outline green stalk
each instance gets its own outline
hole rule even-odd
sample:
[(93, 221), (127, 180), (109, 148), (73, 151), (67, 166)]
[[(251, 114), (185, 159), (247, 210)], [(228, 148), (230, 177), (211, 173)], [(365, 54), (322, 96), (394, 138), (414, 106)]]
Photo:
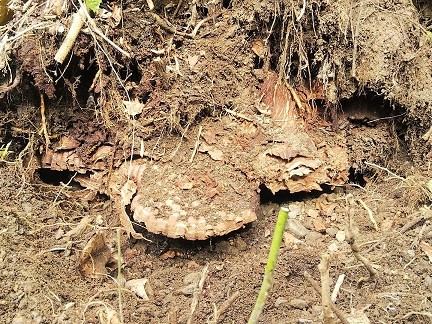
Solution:
[(259, 316), (260, 316), (264, 307), (266, 299), (272, 286), (275, 268), (276, 268), (279, 251), (282, 242), (285, 226), (288, 216), (288, 209), (284, 207), (281, 207), (278, 216), (270, 249), (263, 280), (260, 291), (258, 296), (253, 310), (251, 314), (249, 319), (248, 324), (254, 324), (258, 323)]

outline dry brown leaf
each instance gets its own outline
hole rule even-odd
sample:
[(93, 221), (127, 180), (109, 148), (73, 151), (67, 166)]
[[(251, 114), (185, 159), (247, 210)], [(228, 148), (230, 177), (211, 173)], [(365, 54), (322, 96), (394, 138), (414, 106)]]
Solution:
[(125, 288), (129, 289), (144, 300), (147, 301), (150, 299), (146, 289), (148, 285), (148, 279), (146, 278), (142, 278), (140, 279), (134, 279), (126, 281), (125, 286)]
[(193, 70), (195, 66), (198, 62), (200, 57), (199, 55), (189, 56), (189, 54), (187, 59), (190, 69)]
[(126, 114), (132, 117), (134, 117), (139, 114), (141, 114), (144, 108), (144, 104), (143, 104), (136, 99), (132, 101), (123, 101), (124, 110)]
[(220, 161), (223, 160), (223, 152), (215, 147), (210, 145), (204, 144), (206, 143), (201, 143), (199, 148), (198, 151), (204, 153), (208, 153), (212, 159), (216, 161)]
[(252, 41), (252, 50), (256, 55), (262, 59), (263, 58), (264, 58), (267, 51), (267, 48), (264, 41), (261, 39), (254, 39), (256, 40)]
[(80, 143), (79, 141), (70, 137), (66, 136), (62, 136), (59, 141), (56, 147), (55, 146), (55, 151), (66, 150), (70, 150), (79, 147)]
[(166, 252), (161, 255), (161, 259), (164, 260), (171, 259), (175, 257), (176, 255), (175, 251), (171, 250), (170, 250)]
[(87, 228), (91, 224), (92, 220), (92, 219), (89, 215), (85, 215), (87, 216), (84, 216), (76, 227), (67, 232), (64, 236), (67, 239), (65, 240), (69, 240), (72, 238), (77, 237), (82, 235)]
[(177, 183), (178, 187), (184, 190), (188, 190), (192, 189), (194, 184), (192, 180), (190, 180), (190, 178), (186, 176), (179, 176), (177, 180)]
[(419, 245), (423, 252), (428, 256), (429, 260), (429, 262), (432, 262), (432, 246), (427, 243), (428, 242), (422, 241), (421, 241)]
[(111, 146), (105, 145), (104, 146), (100, 146), (93, 155), (92, 158), (93, 162), (98, 162), (96, 161), (104, 160), (111, 155), (113, 149)]
[(83, 276), (93, 278), (98, 278), (107, 274), (106, 266), (112, 257), (111, 251), (105, 241), (104, 235), (101, 233), (97, 233), (88, 241), (81, 254), (78, 267), (79, 271)]

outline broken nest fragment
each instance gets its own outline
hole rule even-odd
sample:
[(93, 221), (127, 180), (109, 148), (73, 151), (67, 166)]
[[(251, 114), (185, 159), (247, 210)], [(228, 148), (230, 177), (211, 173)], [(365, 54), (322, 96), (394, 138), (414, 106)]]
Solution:
[[(246, 176), (239, 172), (232, 166), (221, 161), (212, 161), (210, 169), (207, 161), (211, 158), (202, 155), (200, 163), (191, 164), (185, 161), (177, 163), (163, 163), (142, 159), (124, 163), (121, 167), (112, 174), (109, 185), (111, 197), (116, 196), (115, 200), (120, 201), (121, 214), (129, 210), (131, 221), (139, 226), (144, 226), (149, 232), (165, 235), (172, 238), (184, 238), (190, 240), (204, 240), (211, 237), (223, 235), (240, 228), (256, 219), (255, 211), (259, 203), (259, 199), (255, 184), (247, 180)], [(218, 164), (215, 168), (214, 163)]]

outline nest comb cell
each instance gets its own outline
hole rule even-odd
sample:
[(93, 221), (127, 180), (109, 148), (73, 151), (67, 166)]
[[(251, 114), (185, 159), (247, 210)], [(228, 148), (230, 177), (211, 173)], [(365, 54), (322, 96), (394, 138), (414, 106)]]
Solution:
[(149, 232), (164, 235), (171, 238), (184, 238), (190, 240), (204, 240), (216, 236), (220, 236), (241, 228), (246, 224), (256, 220), (256, 210), (259, 204), (259, 197), (256, 184), (249, 181), (243, 173), (237, 170), (233, 166), (222, 161), (212, 161), (207, 158), (199, 163), (167, 163), (150, 161), (145, 159), (135, 160), (130, 163), (125, 163), (112, 175), (110, 185), (111, 197), (116, 196), (123, 214), (128, 210), (129, 221), (136, 226), (125, 226), (123, 217), (122, 225), (130, 229), (132, 235), (137, 234), (133, 229), (143, 227)]

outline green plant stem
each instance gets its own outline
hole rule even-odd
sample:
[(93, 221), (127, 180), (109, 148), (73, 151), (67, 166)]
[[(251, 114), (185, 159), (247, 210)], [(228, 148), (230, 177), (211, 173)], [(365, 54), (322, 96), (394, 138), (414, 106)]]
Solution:
[(288, 216), (288, 209), (283, 207), (280, 209), (275, 227), (272, 241), (267, 262), (266, 266), (263, 280), (259, 294), (257, 298), (256, 302), (249, 319), (248, 324), (253, 324), (257, 323), (265, 304), (266, 299), (273, 283), (274, 271), (276, 267), (280, 247), (282, 242), (285, 226)]

